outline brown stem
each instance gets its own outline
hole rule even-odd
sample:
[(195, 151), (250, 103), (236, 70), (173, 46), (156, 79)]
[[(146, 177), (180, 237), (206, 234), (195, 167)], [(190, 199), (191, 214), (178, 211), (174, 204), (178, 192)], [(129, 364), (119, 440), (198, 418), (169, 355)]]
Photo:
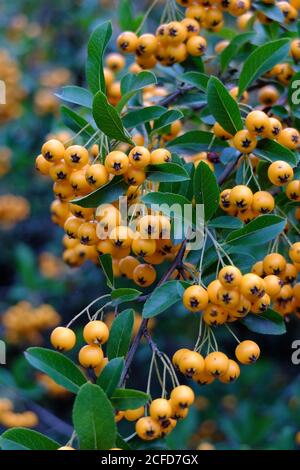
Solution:
[(221, 174), (218, 179), (218, 184), (221, 185), (225, 182), (228, 177), (235, 169), (242, 154), (240, 153), (238, 156), (233, 159), (233, 161), (226, 165), (225, 169), (224, 170)]
[[(125, 362), (125, 366), (122, 373), (120, 380), (121, 387), (123, 386), (126, 380), (128, 373), (130, 367), (132, 362), (141, 339), (145, 331), (147, 331), (148, 319), (143, 319), (140, 326), (138, 331), (133, 341), (129, 351)], [(187, 240), (185, 239), (182, 243), (180, 248), (173, 262), (157, 284), (156, 288), (162, 285), (166, 281), (167, 281), (172, 274), (177, 268), (179, 266), (181, 266), (183, 257), (186, 249)], [(150, 297), (151, 293), (139, 297), (137, 300), (140, 301), (144, 301)]]

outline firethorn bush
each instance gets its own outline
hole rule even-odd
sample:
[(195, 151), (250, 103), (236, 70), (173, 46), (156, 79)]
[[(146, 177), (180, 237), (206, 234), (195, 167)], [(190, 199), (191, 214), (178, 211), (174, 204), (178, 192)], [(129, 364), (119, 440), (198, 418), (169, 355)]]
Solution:
[[(87, 45), (86, 86), (64, 85), (54, 98), (62, 101), (61, 114), (68, 131), (53, 133), (40, 143), (41, 150), (35, 161), (36, 170), (53, 183), (53, 201), (50, 208), (52, 221), (62, 228), (62, 260), (74, 270), (90, 260), (102, 272), (106, 291), (65, 323), (57, 326), (60, 317), (46, 305), (39, 306), (40, 320), (30, 331), (30, 343), (42, 330), (55, 325), (50, 337), (52, 348), (31, 347), (25, 351), (26, 360), (39, 371), (38, 380), (53, 396), (75, 395), (73, 407), (73, 432), (67, 442), (59, 443), (36, 431), (22, 429), (35, 426), (35, 415), (15, 415), (10, 401), (0, 401), (0, 419), (8, 420), (10, 429), (1, 436), (1, 448), (84, 449), (130, 449), (133, 441), (159, 441), (165, 449), (175, 427), (186, 419), (192, 406), (198, 403), (199, 388), (217, 381), (222, 388), (246, 375), (264, 353), (265, 336), (285, 334), (289, 318), (300, 314), (300, 251), (299, 232), (300, 208), (299, 149), (300, 145), (298, 101), (300, 45), (299, 2), (234, 0), (222, 1), (166, 0), (154, 30), (148, 27), (147, 17), (158, 8), (156, 0), (142, 17), (133, 17), (129, 2), (120, 2), (123, 31), (114, 39), (110, 21), (99, 24), (92, 33)], [(152, 338), (164, 314), (172, 324), (172, 315), (179, 311), (182, 330), (193, 324), (193, 344), (182, 344), (180, 334), (170, 355)], [(150, 361), (143, 364), (143, 385), (133, 388), (136, 354), (143, 340), (151, 351)], [(62, 71), (44, 77), (42, 83), (49, 89), (65, 84), (71, 76)], [(5, 320), (12, 336), (23, 335), (21, 324), (11, 324), (8, 311)], [(121, 433), (122, 422), (127, 421), (132, 430), (128, 437)], [(44, 99), (55, 114), (57, 109), (50, 99)], [(41, 114), (44, 101), (40, 98), (38, 107)], [(31, 315), (31, 305), (26, 305), (27, 317)], [(261, 339), (253, 340), (253, 333), (259, 333)], [(108, 45), (116, 51), (107, 53)]]

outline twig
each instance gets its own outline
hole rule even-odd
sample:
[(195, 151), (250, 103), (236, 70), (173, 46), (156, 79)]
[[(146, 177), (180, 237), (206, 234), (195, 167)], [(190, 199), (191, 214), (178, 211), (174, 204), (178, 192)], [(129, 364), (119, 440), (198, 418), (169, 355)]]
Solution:
[[(148, 319), (143, 319), (140, 326), (138, 331), (133, 341), (125, 362), (125, 366), (122, 373), (120, 381), (121, 386), (123, 386), (126, 380), (128, 373), (130, 367), (132, 362), (141, 339), (145, 332), (147, 328), (148, 323)], [(180, 248), (173, 262), (162, 278), (160, 280), (157, 285), (157, 287), (163, 284), (182, 263), (182, 261), (186, 248), (187, 240), (185, 239), (182, 243)], [(147, 294), (140, 296), (137, 300), (141, 302), (146, 300), (152, 294)]]

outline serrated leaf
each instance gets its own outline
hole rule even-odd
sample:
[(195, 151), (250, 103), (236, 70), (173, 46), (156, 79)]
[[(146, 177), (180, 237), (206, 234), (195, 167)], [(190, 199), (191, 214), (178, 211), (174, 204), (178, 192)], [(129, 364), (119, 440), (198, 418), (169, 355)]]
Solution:
[(125, 363), (123, 358), (118, 357), (109, 361), (102, 371), (97, 379), (97, 384), (105, 391), (106, 395), (110, 398), (113, 393), (118, 386), (120, 381), (121, 375), (124, 368)]
[(114, 410), (104, 391), (97, 385), (86, 383), (81, 388), (75, 400), (73, 411), (73, 418), (74, 428), (78, 437), (81, 450), (107, 450), (114, 447), (117, 434), (117, 430), (115, 421)]
[(259, 245), (265, 243), (274, 239), (282, 232), (286, 224), (286, 220), (280, 217), (275, 215), (268, 214), (266, 215), (262, 215), (253, 220), (246, 225), (241, 229), (231, 232), (226, 239), (226, 243), (232, 245)]
[(241, 323), (245, 325), (249, 330), (259, 334), (280, 335), (286, 333), (286, 328), (285, 324), (284, 319), (281, 315), (269, 308), (267, 311), (260, 314), (250, 314), (241, 320)]
[(114, 320), (111, 328), (110, 333), (109, 339), (107, 345), (107, 355), (109, 360), (110, 360), (116, 357), (126, 357), (129, 347), (131, 341), (134, 322), (134, 311), (131, 309), (127, 309), (119, 314)]
[(65, 86), (60, 89), (58, 93), (55, 94), (59, 99), (91, 109), (92, 107), (93, 97), (89, 90), (82, 87), (76, 86)]
[(219, 79), (213, 76), (209, 80), (207, 88), (207, 94), (208, 106), (211, 113), (215, 118), (218, 123), (228, 132), (233, 135), (239, 130), (243, 129), (243, 123), (241, 118), (239, 109), (237, 101), (231, 96), (229, 92)]
[(205, 220), (209, 220), (215, 213), (219, 206), (220, 192), (218, 184), (216, 178), (214, 174), (206, 163), (200, 161), (195, 171), (194, 178), (194, 192), (195, 202), (198, 204), (203, 204), (204, 208)]
[(36, 347), (31, 347), (25, 351), (25, 357), (32, 366), (48, 375), (58, 384), (64, 387), (72, 393), (77, 393), (79, 389), (86, 381), (86, 379), (80, 370), (70, 359), (59, 352), (44, 348)]
[(121, 411), (131, 409), (136, 409), (142, 406), (146, 405), (150, 398), (147, 394), (138, 390), (128, 389), (116, 389), (110, 398), (112, 403), (115, 408)]
[(119, 141), (128, 143), (134, 146), (134, 143), (131, 139), (129, 135), (124, 127), (121, 119), (117, 111), (108, 101), (106, 96), (103, 92), (99, 91), (95, 96), (93, 102), (93, 116), (97, 126), (105, 135), (112, 139)]
[(283, 61), (288, 56), (290, 44), (289, 39), (279, 39), (274, 41), (273, 41), (256, 48), (248, 57), (245, 61), (239, 77), (239, 96), (241, 96), (251, 83), (268, 71), (275, 65)]
[(111, 22), (107, 21), (98, 26), (92, 33), (89, 40), (88, 45), (88, 56), (86, 66), (86, 71), (87, 81), (89, 86), (91, 90), (94, 95), (99, 91), (105, 92), (106, 87), (103, 69), (103, 56), (107, 46), (112, 34), (112, 29)]
[(7, 430), (3, 433), (0, 438), (0, 446), (2, 450), (16, 451), (17, 450), (57, 450), (61, 445), (44, 435), (34, 430), (19, 427)]

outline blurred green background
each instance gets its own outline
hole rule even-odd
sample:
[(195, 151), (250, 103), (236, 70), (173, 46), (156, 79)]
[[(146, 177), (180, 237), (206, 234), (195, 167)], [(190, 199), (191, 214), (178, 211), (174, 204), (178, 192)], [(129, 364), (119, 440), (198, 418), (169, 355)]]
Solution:
[[(33, 335), (29, 325), (32, 315), (43, 314), (43, 304), (50, 304), (64, 321), (71, 318), (97, 296), (105, 291), (105, 284), (100, 272), (92, 263), (86, 263), (79, 269), (68, 269), (61, 260), (63, 230), (51, 223), (49, 207), (53, 199), (51, 182), (37, 174), (34, 168), (34, 161), (47, 134), (66, 130), (59, 116), (59, 105), (53, 95), (60, 85), (84, 83), (84, 66), (86, 45), (89, 34), (95, 25), (109, 18), (113, 20), (116, 35), (118, 31), (118, 0), (46, 0), (42, 2), (31, 0), (2, 0), (0, 8), (0, 80), (10, 79), (15, 96), (12, 108), (16, 115), (10, 117), (0, 112), (0, 235), (1, 239), (0, 262), (0, 338), (7, 342), (7, 366), (0, 366), (0, 397), (11, 398), (16, 411), (33, 410), (39, 415), (38, 429), (64, 442), (69, 438), (72, 397), (51, 389), (25, 361), (23, 352), (28, 346), (39, 343), (49, 347), (49, 328), (42, 321)], [(292, 341), (300, 337), (299, 319), (293, 318), (289, 324), (287, 335), (276, 337), (254, 337), (262, 349), (262, 359), (253, 367), (243, 367), (240, 379), (233, 385), (214, 384), (197, 390), (197, 401), (187, 420), (180, 423), (168, 438), (170, 448), (263, 449), (296, 449), (300, 436), (300, 386), (299, 367), (291, 363)], [(196, 333), (196, 323), (192, 320), (186, 325), (181, 311), (162, 314), (154, 329), (154, 337), (160, 348), (171, 354), (179, 347), (191, 345)], [(135, 387), (146, 388), (145, 366), (149, 361), (149, 350), (143, 343), (134, 365), (133, 380)], [(234, 347), (229, 335), (217, 335), (226, 350)], [(148, 1), (140, 1), (135, 7), (139, 13), (146, 10)], [(133, 431), (127, 423), (120, 423), (125, 435)], [(250, 334), (241, 329), (241, 336), (246, 339)], [(5, 430), (0, 416), (0, 431)], [(15, 200), (13, 196), (25, 198)], [(160, 447), (159, 441), (153, 446)]]

